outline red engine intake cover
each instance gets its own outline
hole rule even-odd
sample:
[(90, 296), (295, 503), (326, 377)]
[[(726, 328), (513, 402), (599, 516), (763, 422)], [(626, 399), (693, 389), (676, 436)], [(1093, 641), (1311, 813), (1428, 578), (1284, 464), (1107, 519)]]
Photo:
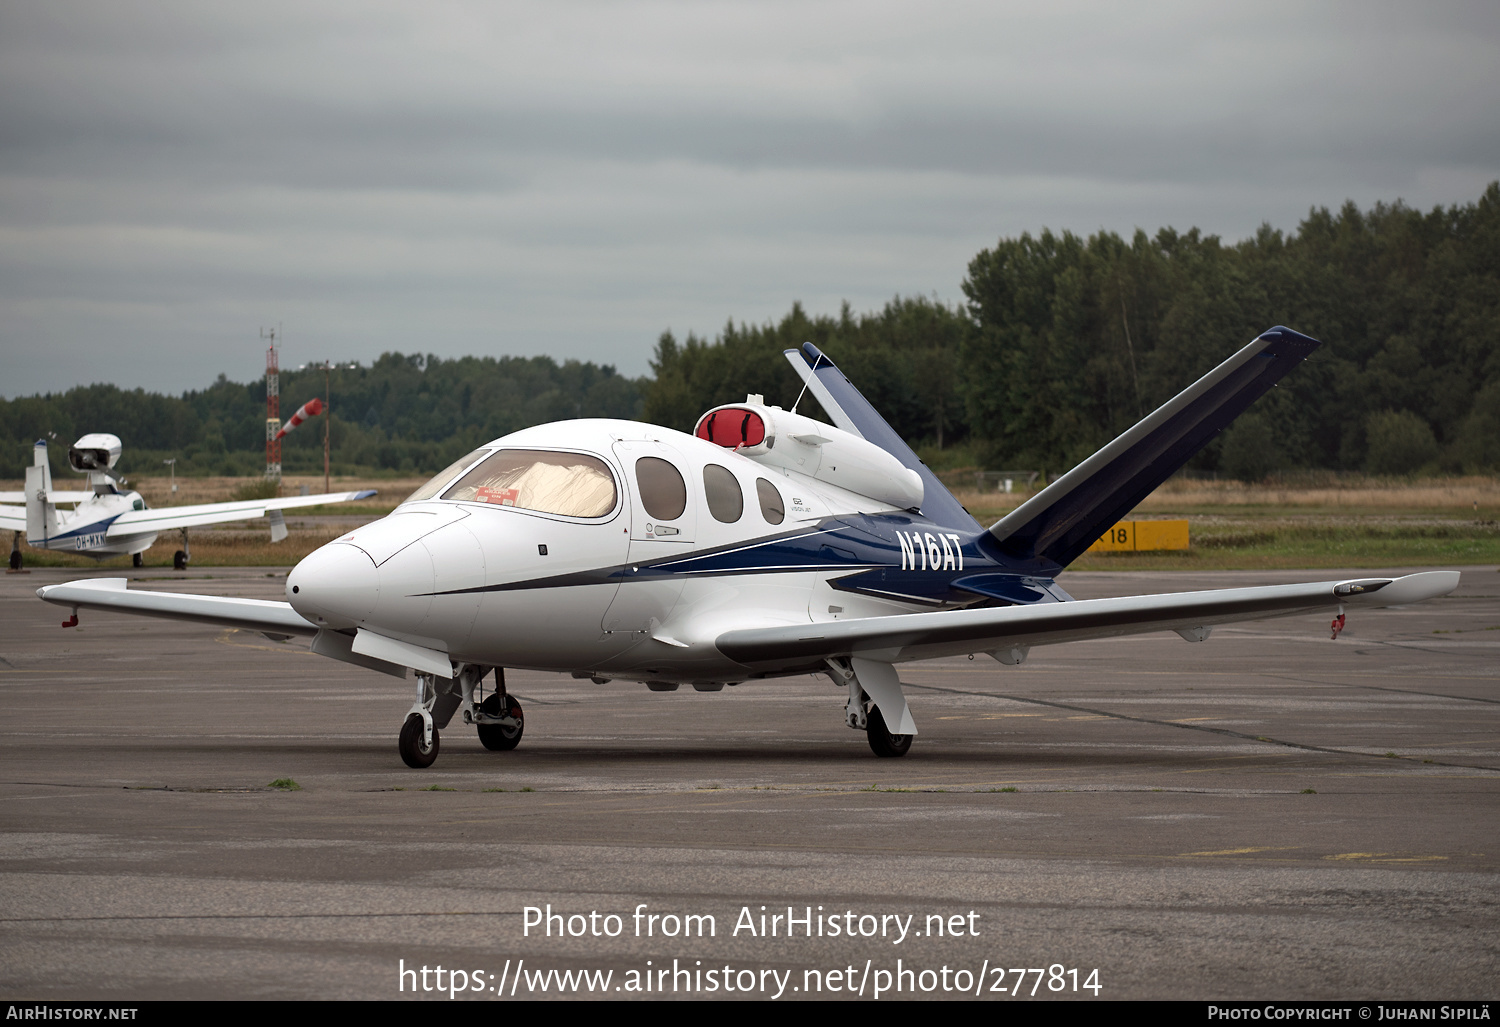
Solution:
[(713, 411), (701, 419), (695, 430), (695, 436), (730, 449), (760, 445), (766, 437), (764, 420), (754, 410), (730, 407)]

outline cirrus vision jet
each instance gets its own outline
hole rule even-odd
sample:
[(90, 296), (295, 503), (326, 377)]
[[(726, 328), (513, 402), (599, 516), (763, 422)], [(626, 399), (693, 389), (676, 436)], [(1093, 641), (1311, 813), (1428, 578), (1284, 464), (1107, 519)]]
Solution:
[[(153, 545), (161, 531), (180, 531), (183, 547), (174, 554), (174, 568), (184, 570), (190, 559), (187, 528), (268, 516), (272, 543), (288, 537), (282, 510), (362, 499), (376, 494), (374, 490), (205, 504), (151, 509), (114, 468), (122, 452), (121, 440), (112, 434), (96, 433), (83, 436), (68, 450), (71, 469), (89, 477), (88, 491), (54, 490), (45, 438), (34, 445), (33, 465), (27, 468), (23, 492), (0, 492), (0, 529), (13, 531), (10, 569), (19, 570), (23, 561), (18, 541), (23, 530), (29, 547), (70, 552), (101, 559), (130, 554), (135, 567), (143, 566), (143, 552)], [(60, 508), (73, 503), (71, 511)]]
[(1159, 630), (1199, 643), (1219, 624), (1314, 611), (1407, 604), (1452, 592), (1460, 575), (1446, 572), (1078, 601), (1057, 585), (1056, 575), (1320, 344), (1281, 326), (1266, 332), (1119, 437), (987, 528), (978, 524), (827, 357), (809, 343), (785, 354), (833, 425), (766, 404), (759, 395), (705, 412), (692, 434), (636, 422), (586, 418), (526, 428), (477, 449), (433, 478), (388, 515), (310, 553), (287, 577), (286, 602), (130, 591), (123, 579), (80, 581), (40, 588), (42, 600), (74, 609), (108, 610), (240, 627), (278, 638), (309, 635), (314, 653), (397, 676), (415, 672), (415, 696), (399, 733), (399, 753), (410, 767), (428, 767), (456, 713), (491, 751), (515, 748), (525, 728), (521, 705), (505, 690), (504, 667), (566, 672), (598, 682), (635, 680), (651, 689), (712, 691), (778, 676), (825, 673), (844, 693), (843, 716), (879, 756), (902, 756), (918, 732), (896, 669), (907, 661), (981, 653), (1015, 666), (1036, 646)]

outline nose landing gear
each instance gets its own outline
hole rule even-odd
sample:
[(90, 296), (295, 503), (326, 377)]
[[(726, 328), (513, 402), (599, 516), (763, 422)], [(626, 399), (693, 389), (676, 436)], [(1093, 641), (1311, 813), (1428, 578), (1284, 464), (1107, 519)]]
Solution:
[(416, 770), (432, 766), (439, 752), (439, 729), (446, 727), (455, 712), (461, 708), (463, 723), (475, 725), (481, 744), (490, 751), (509, 751), (519, 745), (524, 731), (524, 716), (520, 703), (505, 691), (504, 668), (495, 668), (495, 690), (481, 702), (474, 697), (490, 667), (467, 664), (460, 667), (453, 679), (442, 679), (423, 673), (417, 674), (417, 695), (400, 732), (398, 747), (403, 762)]

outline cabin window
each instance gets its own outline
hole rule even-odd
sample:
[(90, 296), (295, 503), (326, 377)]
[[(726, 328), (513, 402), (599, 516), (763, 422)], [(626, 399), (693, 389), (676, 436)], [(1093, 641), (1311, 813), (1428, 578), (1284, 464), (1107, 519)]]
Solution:
[(785, 515), (785, 506), (778, 490), (769, 480), (760, 477), (756, 484), (758, 497), (763, 518), (770, 524), (779, 524), (783, 522)]
[(642, 503), (649, 515), (658, 521), (671, 521), (681, 517), (686, 508), (687, 492), (684, 478), (674, 465), (668, 461), (654, 457), (642, 457), (636, 461), (635, 471)]
[(594, 457), (580, 454), (533, 450), (503, 449), (495, 452), (444, 494), (444, 499), (492, 504), (572, 517), (595, 518), (606, 516), (616, 507), (617, 491), (613, 476), (604, 462)]
[(741, 518), (744, 508), (743, 492), (738, 481), (732, 472), (719, 465), (709, 464), (704, 467), (703, 474), (706, 502), (712, 515), (716, 520), (725, 523), (735, 523)]
[(404, 502), (411, 502), (429, 499), (438, 494), (457, 475), (487, 453), (487, 449), (480, 449), (472, 452), (446, 468), (409, 496)]

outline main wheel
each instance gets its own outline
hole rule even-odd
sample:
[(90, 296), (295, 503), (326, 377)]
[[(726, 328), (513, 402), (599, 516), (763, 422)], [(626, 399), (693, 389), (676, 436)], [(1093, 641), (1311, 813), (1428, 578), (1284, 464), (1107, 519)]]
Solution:
[(434, 727), (430, 748), (424, 744), (424, 722), (421, 716), (415, 713), (409, 715), (400, 732), (398, 746), (402, 760), (408, 766), (415, 769), (421, 769), (431, 766), (437, 757), (439, 749), (439, 731)]
[(140, 568), (144, 566), (143, 553), (132, 554), (132, 565), (136, 568)]
[(13, 549), (10, 554), (9, 559), (9, 568), (12, 570), (20, 570), (22, 566), (22, 555), (19, 549)]
[(187, 569), (188, 559), (187, 555), (183, 550), (179, 550), (174, 553), (173, 560), (174, 569), (179, 570), (183, 570)]
[(493, 716), (509, 715), (520, 722), (514, 727), (490, 724), (479, 724), (477, 728), (479, 739), (486, 749), (493, 751), (505, 751), (514, 749), (519, 745), (524, 729), (523, 713), (520, 704), (514, 697), (508, 695), (492, 694), (481, 703), (481, 712)]
[(905, 734), (899, 735), (890, 733), (878, 706), (871, 706), (867, 716), (867, 737), (871, 748), (878, 757), (897, 757), (905, 755), (912, 744), (913, 736)]

